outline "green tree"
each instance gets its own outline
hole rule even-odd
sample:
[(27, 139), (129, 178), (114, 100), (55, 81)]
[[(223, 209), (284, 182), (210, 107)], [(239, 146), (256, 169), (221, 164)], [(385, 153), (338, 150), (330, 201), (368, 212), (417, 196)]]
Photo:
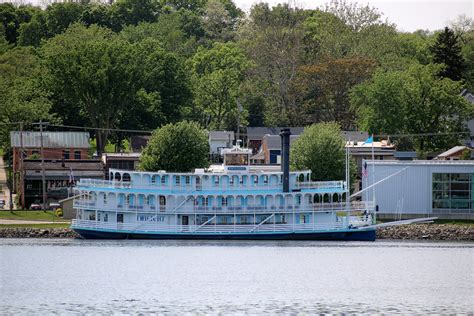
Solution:
[(72, 24), (79, 21), (81, 16), (84, 9), (84, 6), (79, 3), (74, 2), (70, 2), (58, 3), (60, 2), (51, 4), (46, 8), (44, 13), (45, 17), (45, 22), (47, 30), (48, 37), (52, 37), (58, 34), (62, 33)]
[(207, 132), (196, 123), (192, 122), (183, 121), (176, 124), (169, 124), (155, 130), (140, 158), (140, 170), (153, 171), (164, 170), (174, 172), (189, 172), (196, 168), (205, 168), (209, 166), (209, 145)]
[(446, 65), (444, 69), (440, 71), (440, 75), (455, 81), (461, 80), (463, 77), (463, 73), (465, 69), (465, 62), (461, 52), (461, 46), (457, 37), (452, 30), (446, 27), (442, 32), (438, 34), (435, 44), (431, 48), (434, 63)]
[[(334, 122), (326, 122), (311, 125), (305, 128), (303, 133), (298, 138), (291, 147), (290, 152), (290, 168), (293, 170), (304, 170), (308, 169), (312, 171), (312, 179), (317, 181), (338, 180), (345, 180), (345, 141), (341, 132), (340, 125)], [(352, 174), (354, 173), (355, 164), (351, 163)]]
[(377, 72), (371, 80), (354, 87), (351, 97), (351, 105), (357, 113), (357, 117), (359, 128), (375, 134), (408, 134), (431, 133), (446, 133), (450, 135), (415, 139), (415, 147), (421, 151), (449, 148), (462, 140), (466, 129), (466, 121), (473, 117), (474, 112), (471, 104), (459, 95), (461, 84), (446, 78), (441, 78), (437, 76), (442, 66), (430, 65), (426, 66), (418, 65), (411, 67), (408, 71)]
[(47, 37), (47, 32), (45, 23), (44, 18), (42, 14), (37, 14), (32, 18), (30, 22), (21, 24), (18, 31), (19, 35), (18, 40), (18, 45), (25, 46), (30, 46), (39, 47), (42, 39)]
[(332, 59), (322, 63), (300, 67), (298, 75), (298, 80), (295, 80), (296, 88), (301, 91), (304, 114), (302, 118), (301, 124), (315, 123), (322, 121), (334, 121), (339, 122), (344, 130), (355, 130), (355, 114), (350, 105), (350, 92), (351, 88), (369, 78), (375, 70), (376, 64), (374, 60), (361, 58), (342, 58), (340, 59)]
[(298, 96), (292, 92), (292, 81), (295, 77), (299, 66), (303, 65), (304, 30), (303, 23), (308, 14), (303, 10), (280, 4), (272, 8), (265, 3), (260, 3), (252, 7), (249, 17), (239, 31), (240, 39), (239, 43), (246, 51), (255, 64), (255, 68), (252, 72), (252, 80), (260, 87), (261, 93), (265, 98), (265, 124), (270, 125), (295, 125), (300, 119), (297, 100)]
[(114, 31), (120, 31), (124, 25), (136, 25), (140, 22), (156, 22), (157, 17), (161, 8), (160, 2), (153, 0), (118, 0), (112, 4), (109, 10), (110, 12), (111, 26)]
[(64, 101), (68, 105), (72, 105), (77, 114), (84, 113), (92, 127), (106, 129), (97, 131), (97, 147), (99, 153), (103, 152), (110, 129), (114, 127), (120, 114), (135, 100), (136, 93), (139, 89), (140, 78), (136, 68), (136, 53), (134, 47), (129, 43), (120, 39), (110, 30), (96, 26), (86, 27), (82, 25), (76, 24), (67, 29), (65, 33), (56, 36), (44, 44), (41, 51), (47, 71), (46, 85), (53, 94), (58, 102)]
[(200, 112), (201, 119), (204, 124), (210, 128), (217, 129), (221, 129), (225, 127), (233, 126), (233, 119), (242, 114), (238, 109), (237, 100), (239, 93), (239, 88), (244, 79), (245, 73), (250, 66), (250, 62), (244, 52), (233, 43), (215, 43), (211, 49), (200, 48), (189, 63), (192, 70), (192, 79), (195, 105)]
[(19, 47), (10, 50), (0, 56), (0, 105), (0, 142), (5, 150), (9, 148), (10, 140), (9, 131), (20, 128), (16, 122), (25, 122), (24, 128), (27, 128), (29, 123), (41, 120), (52, 122), (53, 123), (59, 121), (51, 111), (51, 105), (48, 92), (42, 87), (41, 82), (42, 74), (44, 70), (41, 66), (40, 62), (33, 49), (29, 47)]

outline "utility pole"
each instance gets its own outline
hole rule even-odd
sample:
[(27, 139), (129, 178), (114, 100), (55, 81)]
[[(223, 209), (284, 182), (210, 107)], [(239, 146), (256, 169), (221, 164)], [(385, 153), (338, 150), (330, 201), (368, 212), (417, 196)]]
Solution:
[(239, 98), (238, 97), (236, 101), (237, 105), (237, 119), (236, 142), (236, 146), (239, 142), (240, 136), (240, 116), (243, 109), (240, 102)]
[(43, 210), (45, 210), (47, 206), (47, 202), (46, 183), (45, 177), (44, 158), (44, 153), (43, 134), (43, 124), (42, 119), (39, 124), (40, 126), (40, 143), (41, 157), (41, 161), (42, 181), (42, 186), (43, 206)]
[(20, 125), (20, 185), (21, 189), (20, 192), (21, 194), (20, 199), (21, 197), (20, 203), (22, 208), (24, 209), (25, 207), (25, 195), (24, 174), (24, 164), (23, 160), (24, 160), (23, 154), (24, 156), (23, 143), (23, 122), (21, 122)]

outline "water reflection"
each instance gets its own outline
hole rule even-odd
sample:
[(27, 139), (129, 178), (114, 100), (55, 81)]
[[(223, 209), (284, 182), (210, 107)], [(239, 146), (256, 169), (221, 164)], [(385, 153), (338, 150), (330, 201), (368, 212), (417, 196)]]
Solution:
[(91, 241), (68, 239), (1, 239), (0, 244), (0, 314), (101, 313), (135, 314), (164, 313), (216, 314), (225, 313), (279, 314), (352, 313), (416, 313), (421, 314), (472, 313), (474, 309), (473, 299), (474, 287), (474, 243), (376, 241), (372, 242), (270, 241), (177, 241), (173, 240)]

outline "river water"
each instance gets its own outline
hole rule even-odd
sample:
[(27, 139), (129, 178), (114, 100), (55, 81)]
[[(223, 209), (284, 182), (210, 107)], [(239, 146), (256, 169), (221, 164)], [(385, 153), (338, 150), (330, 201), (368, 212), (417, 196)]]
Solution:
[(302, 241), (273, 242), (197, 241), (89, 241), (70, 239), (0, 239), (0, 314), (80, 314), (85, 313), (98, 314), (113, 313), (117, 314), (160, 313), (219, 314), (270, 313), (274, 314), (353, 313), (437, 313), (474, 313), (474, 243), (414, 242), (383, 241), (371, 242), (324, 242)]

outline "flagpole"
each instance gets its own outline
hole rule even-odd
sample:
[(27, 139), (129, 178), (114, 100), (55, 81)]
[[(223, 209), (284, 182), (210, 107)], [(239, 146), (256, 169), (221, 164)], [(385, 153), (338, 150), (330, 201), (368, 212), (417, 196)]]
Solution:
[(349, 172), (350, 174), (349, 168), (350, 170), (349, 163), (349, 150), (348, 146), (350, 145), (350, 138), (348, 143), (347, 141), (346, 144), (346, 171), (346, 202), (346, 213), (348, 220), (348, 226), (350, 223), (350, 204), (349, 206), (350, 200), (350, 179)]
[[(375, 169), (374, 162), (374, 142), (373, 133), (372, 136), (372, 183), (375, 183), (375, 178), (374, 167)], [(373, 196), (374, 208), (375, 206), (375, 185), (373, 188)]]

